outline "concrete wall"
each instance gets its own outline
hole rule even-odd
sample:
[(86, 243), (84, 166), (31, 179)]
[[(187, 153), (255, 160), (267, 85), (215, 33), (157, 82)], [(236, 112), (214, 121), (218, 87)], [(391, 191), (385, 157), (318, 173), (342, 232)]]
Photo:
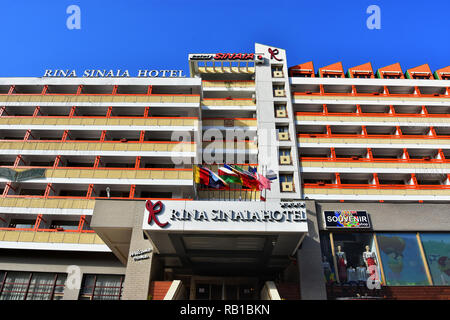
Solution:
[(308, 234), (305, 237), (297, 253), (297, 260), (300, 277), (300, 291), (302, 300), (326, 300), (327, 298), (323, 274), (319, 232), (316, 214), (315, 205), (314, 201), (307, 201)]
[(413, 232), (422, 231), (450, 231), (450, 205), (448, 204), (410, 203), (406, 204), (402, 203), (339, 203), (341, 202), (329, 203), (317, 202), (316, 207), (319, 225), (320, 230), (325, 230), (325, 224), (323, 215), (323, 211), (328, 210), (365, 210), (368, 212), (372, 225), (374, 231), (409, 231)]

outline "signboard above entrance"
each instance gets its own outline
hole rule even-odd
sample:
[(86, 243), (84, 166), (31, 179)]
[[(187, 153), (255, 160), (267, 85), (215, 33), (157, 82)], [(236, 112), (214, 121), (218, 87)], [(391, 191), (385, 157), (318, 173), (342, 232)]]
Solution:
[(156, 231), (170, 231), (237, 232), (307, 232), (307, 227), (306, 207), (304, 202), (252, 202), (230, 201), (177, 201), (173, 200), (161, 201), (153, 201), (148, 200), (146, 204), (143, 225), (143, 230)]
[(368, 214), (366, 211), (346, 210), (336, 210), (334, 211), (324, 211), (325, 223), (327, 228), (371, 228), (371, 226)]

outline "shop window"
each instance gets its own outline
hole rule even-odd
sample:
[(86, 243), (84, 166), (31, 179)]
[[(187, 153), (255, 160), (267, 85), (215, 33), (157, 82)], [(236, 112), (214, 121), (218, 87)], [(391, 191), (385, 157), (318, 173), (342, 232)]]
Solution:
[(429, 285), (425, 271), (423, 260), (420, 253), (416, 234), (398, 233), (382, 233), (377, 235), (377, 239), (380, 252), (380, 255), (387, 286), (404, 286), (425, 285)]
[(67, 276), (64, 274), (42, 273), (16, 272), (4, 272), (0, 271), (0, 300), (61, 300), (63, 297), (65, 283)]
[(120, 275), (84, 275), (83, 280), (82, 287), (80, 291), (80, 295), (79, 300), (120, 300), (123, 289), (123, 284), (124, 276)]
[(422, 243), (425, 255), (431, 275), (432, 279), (434, 285), (442, 286), (443, 285), (450, 285), (450, 234), (439, 233), (425, 234), (421, 233), (420, 236)]
[(376, 248), (373, 235), (369, 233), (333, 233), (334, 258), (335, 268), (337, 271), (337, 277), (341, 283), (351, 283), (366, 282), (370, 276), (374, 280), (380, 280), (379, 260), (376, 253)]

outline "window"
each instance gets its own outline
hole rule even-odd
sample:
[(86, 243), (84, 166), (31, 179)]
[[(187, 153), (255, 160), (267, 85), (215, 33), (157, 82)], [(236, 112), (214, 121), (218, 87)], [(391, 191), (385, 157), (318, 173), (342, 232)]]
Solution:
[(79, 300), (120, 300), (123, 288), (123, 284), (124, 276), (120, 275), (85, 275), (83, 278), (83, 282), (80, 294)]
[(78, 230), (79, 222), (80, 221), (67, 221), (53, 220), (51, 224), (50, 229), (54, 229), (73, 230)]
[(385, 277), (388, 286), (396, 286), (429, 285), (419, 248), (416, 234), (398, 233), (382, 233), (377, 235), (377, 239)]
[(34, 228), (36, 222), (35, 218), (34, 220), (28, 219), (30, 220), (20, 219), (12, 219), (9, 225), (9, 228), (26, 229), (30, 229)]
[(335, 255), (333, 263), (336, 263), (337, 275), (341, 283), (357, 282), (362, 281), (367, 281), (368, 277), (372, 275), (376, 278), (380, 278), (379, 261), (376, 253), (376, 249), (373, 235), (369, 233), (333, 233), (333, 239), (334, 251)]
[(67, 275), (63, 274), (44, 273), (14, 272), (0, 271), (0, 300), (61, 300), (63, 296), (65, 283)]
[(425, 234), (421, 233), (420, 236), (422, 243), (425, 255), (431, 275), (432, 279), (434, 285), (450, 285), (450, 234), (439, 233), (435, 233)]

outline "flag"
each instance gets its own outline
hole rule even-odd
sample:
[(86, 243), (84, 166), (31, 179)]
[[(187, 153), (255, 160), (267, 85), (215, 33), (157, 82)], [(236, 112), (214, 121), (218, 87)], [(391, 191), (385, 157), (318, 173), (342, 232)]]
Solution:
[(252, 174), (251, 173), (244, 170), (238, 166), (236, 165), (228, 165), (224, 164), (224, 167), (232, 171), (237, 174), (238, 174), (241, 179), (242, 183), (242, 185), (247, 187), (251, 189), (258, 189), (259, 187), (259, 183), (256, 177)]
[(229, 186), (227, 182), (226, 182), (220, 177), (208, 168), (202, 168), (205, 170), (209, 173), (209, 181), (208, 186), (216, 189), (220, 189), (229, 188)]
[(251, 166), (248, 166), (248, 171), (253, 174), (256, 174), (257, 173), (257, 169)]
[(224, 167), (221, 167), (218, 169), (218, 173), (219, 175), (225, 182), (230, 183), (242, 184), (242, 181), (239, 175), (231, 170)]
[(268, 170), (265, 177), (269, 179), (270, 180), (275, 180), (277, 179), (277, 175), (276, 172), (275, 172), (272, 170)]
[(260, 174), (257, 174), (258, 182), (259, 182), (259, 186), (258, 186), (260, 191), (264, 190), (265, 189), (271, 190), (271, 181), (267, 178)]
[(206, 168), (199, 166), (194, 165), (193, 167), (194, 171), (194, 179), (195, 183), (202, 184), (208, 186), (210, 181), (210, 174), (208, 170)]

